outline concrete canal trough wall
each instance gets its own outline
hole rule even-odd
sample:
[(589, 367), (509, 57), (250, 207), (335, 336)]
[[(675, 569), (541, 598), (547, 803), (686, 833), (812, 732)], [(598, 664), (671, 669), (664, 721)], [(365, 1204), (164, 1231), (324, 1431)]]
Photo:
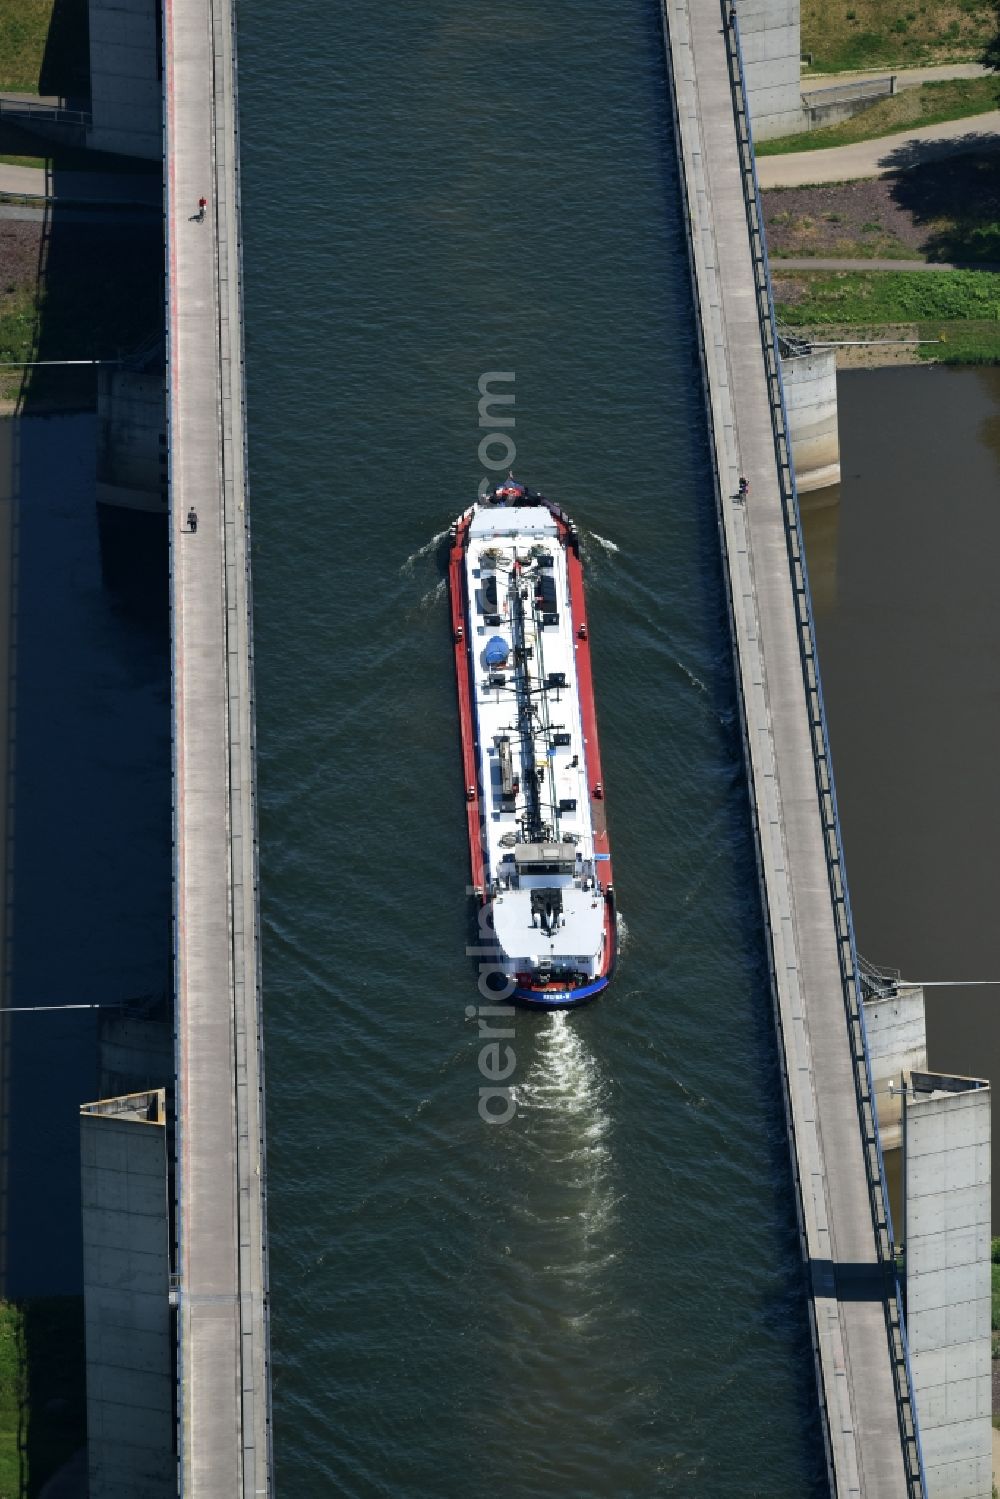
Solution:
[(93, 149), (159, 160), (163, 152), (160, 0), (89, 0), (89, 24), (92, 122), (88, 132), (88, 144)]
[(170, 1244), (165, 1093), (159, 1089), (83, 1105), (80, 1118), (89, 1486), (89, 1499), (168, 1499), (177, 1492), (174, 1428), (173, 1320), (169, 1302)]
[(928, 1499), (991, 1499), (992, 1463), (990, 1189), (991, 1091), (983, 1080), (916, 1072), (910, 1076), (903, 1119), (907, 1321), (914, 1388), (920, 1419)]

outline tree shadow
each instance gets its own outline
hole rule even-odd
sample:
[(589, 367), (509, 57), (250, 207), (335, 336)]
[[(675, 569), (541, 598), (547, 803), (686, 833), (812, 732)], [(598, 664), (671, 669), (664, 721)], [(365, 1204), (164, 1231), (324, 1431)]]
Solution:
[(949, 159), (940, 158), (898, 173), (891, 180), (890, 196), (897, 207), (910, 214), (914, 225), (926, 230), (920, 245), (929, 261), (994, 264), (1000, 261), (1000, 152), (980, 155), (971, 154)]
[(905, 171), (916, 167), (937, 163), (970, 154), (983, 154), (1000, 150), (1000, 131), (971, 130), (960, 136), (929, 140), (909, 139), (892, 148), (885, 156), (879, 158), (878, 166), (895, 171)]

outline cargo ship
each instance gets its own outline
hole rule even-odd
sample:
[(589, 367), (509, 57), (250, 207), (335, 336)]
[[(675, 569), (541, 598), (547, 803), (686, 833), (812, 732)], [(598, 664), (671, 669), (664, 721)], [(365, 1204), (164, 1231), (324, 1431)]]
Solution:
[(539, 493), (509, 479), (486, 492), (450, 527), (449, 592), (459, 708), (472, 888), (481, 909), (480, 929), (495, 977), (492, 993), (545, 1008), (567, 1007), (588, 1000), (605, 988), (613, 975), (617, 952), (617, 923), (578, 531), (565, 513)]

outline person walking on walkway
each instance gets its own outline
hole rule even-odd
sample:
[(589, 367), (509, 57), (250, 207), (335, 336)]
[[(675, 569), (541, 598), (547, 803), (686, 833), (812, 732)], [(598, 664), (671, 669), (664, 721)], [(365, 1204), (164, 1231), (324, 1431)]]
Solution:
[(193, 217), (194, 220), (200, 223), (204, 221), (207, 209), (207, 198), (201, 197), (198, 203), (198, 212)]
[(750, 483), (748, 479), (745, 475), (740, 475), (738, 483), (738, 497), (742, 500), (746, 500), (750, 491)]

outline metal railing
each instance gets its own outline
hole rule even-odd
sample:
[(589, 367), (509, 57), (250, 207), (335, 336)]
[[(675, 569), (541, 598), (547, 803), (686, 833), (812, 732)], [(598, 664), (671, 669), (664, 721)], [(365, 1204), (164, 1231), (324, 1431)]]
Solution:
[(888, 1199), (862, 1005), (861, 975), (848, 892), (806, 565), (758, 181), (756, 172), (738, 23), (733, 6), (723, 2), (721, 9), (725, 38), (766, 378), (790, 572), (796, 607), (796, 620), (828, 874), (835, 918), (837, 944), (869, 1198), (877, 1255), (885, 1280), (884, 1312), (909, 1499), (926, 1499), (924, 1472)]
[(883, 78), (848, 84), (840, 84), (802, 92), (802, 98), (807, 107), (814, 108), (858, 101), (876, 100), (880, 98), (892, 96), (896, 93), (896, 75), (888, 75)]
[(72, 108), (24, 99), (0, 98), (0, 118), (12, 123), (20, 121), (29, 125), (33, 123), (44, 123), (89, 128), (92, 123), (92, 113), (88, 110)]
[(863, 998), (885, 999), (895, 995), (902, 981), (901, 970), (877, 966), (869, 962), (858, 953), (859, 975)]

